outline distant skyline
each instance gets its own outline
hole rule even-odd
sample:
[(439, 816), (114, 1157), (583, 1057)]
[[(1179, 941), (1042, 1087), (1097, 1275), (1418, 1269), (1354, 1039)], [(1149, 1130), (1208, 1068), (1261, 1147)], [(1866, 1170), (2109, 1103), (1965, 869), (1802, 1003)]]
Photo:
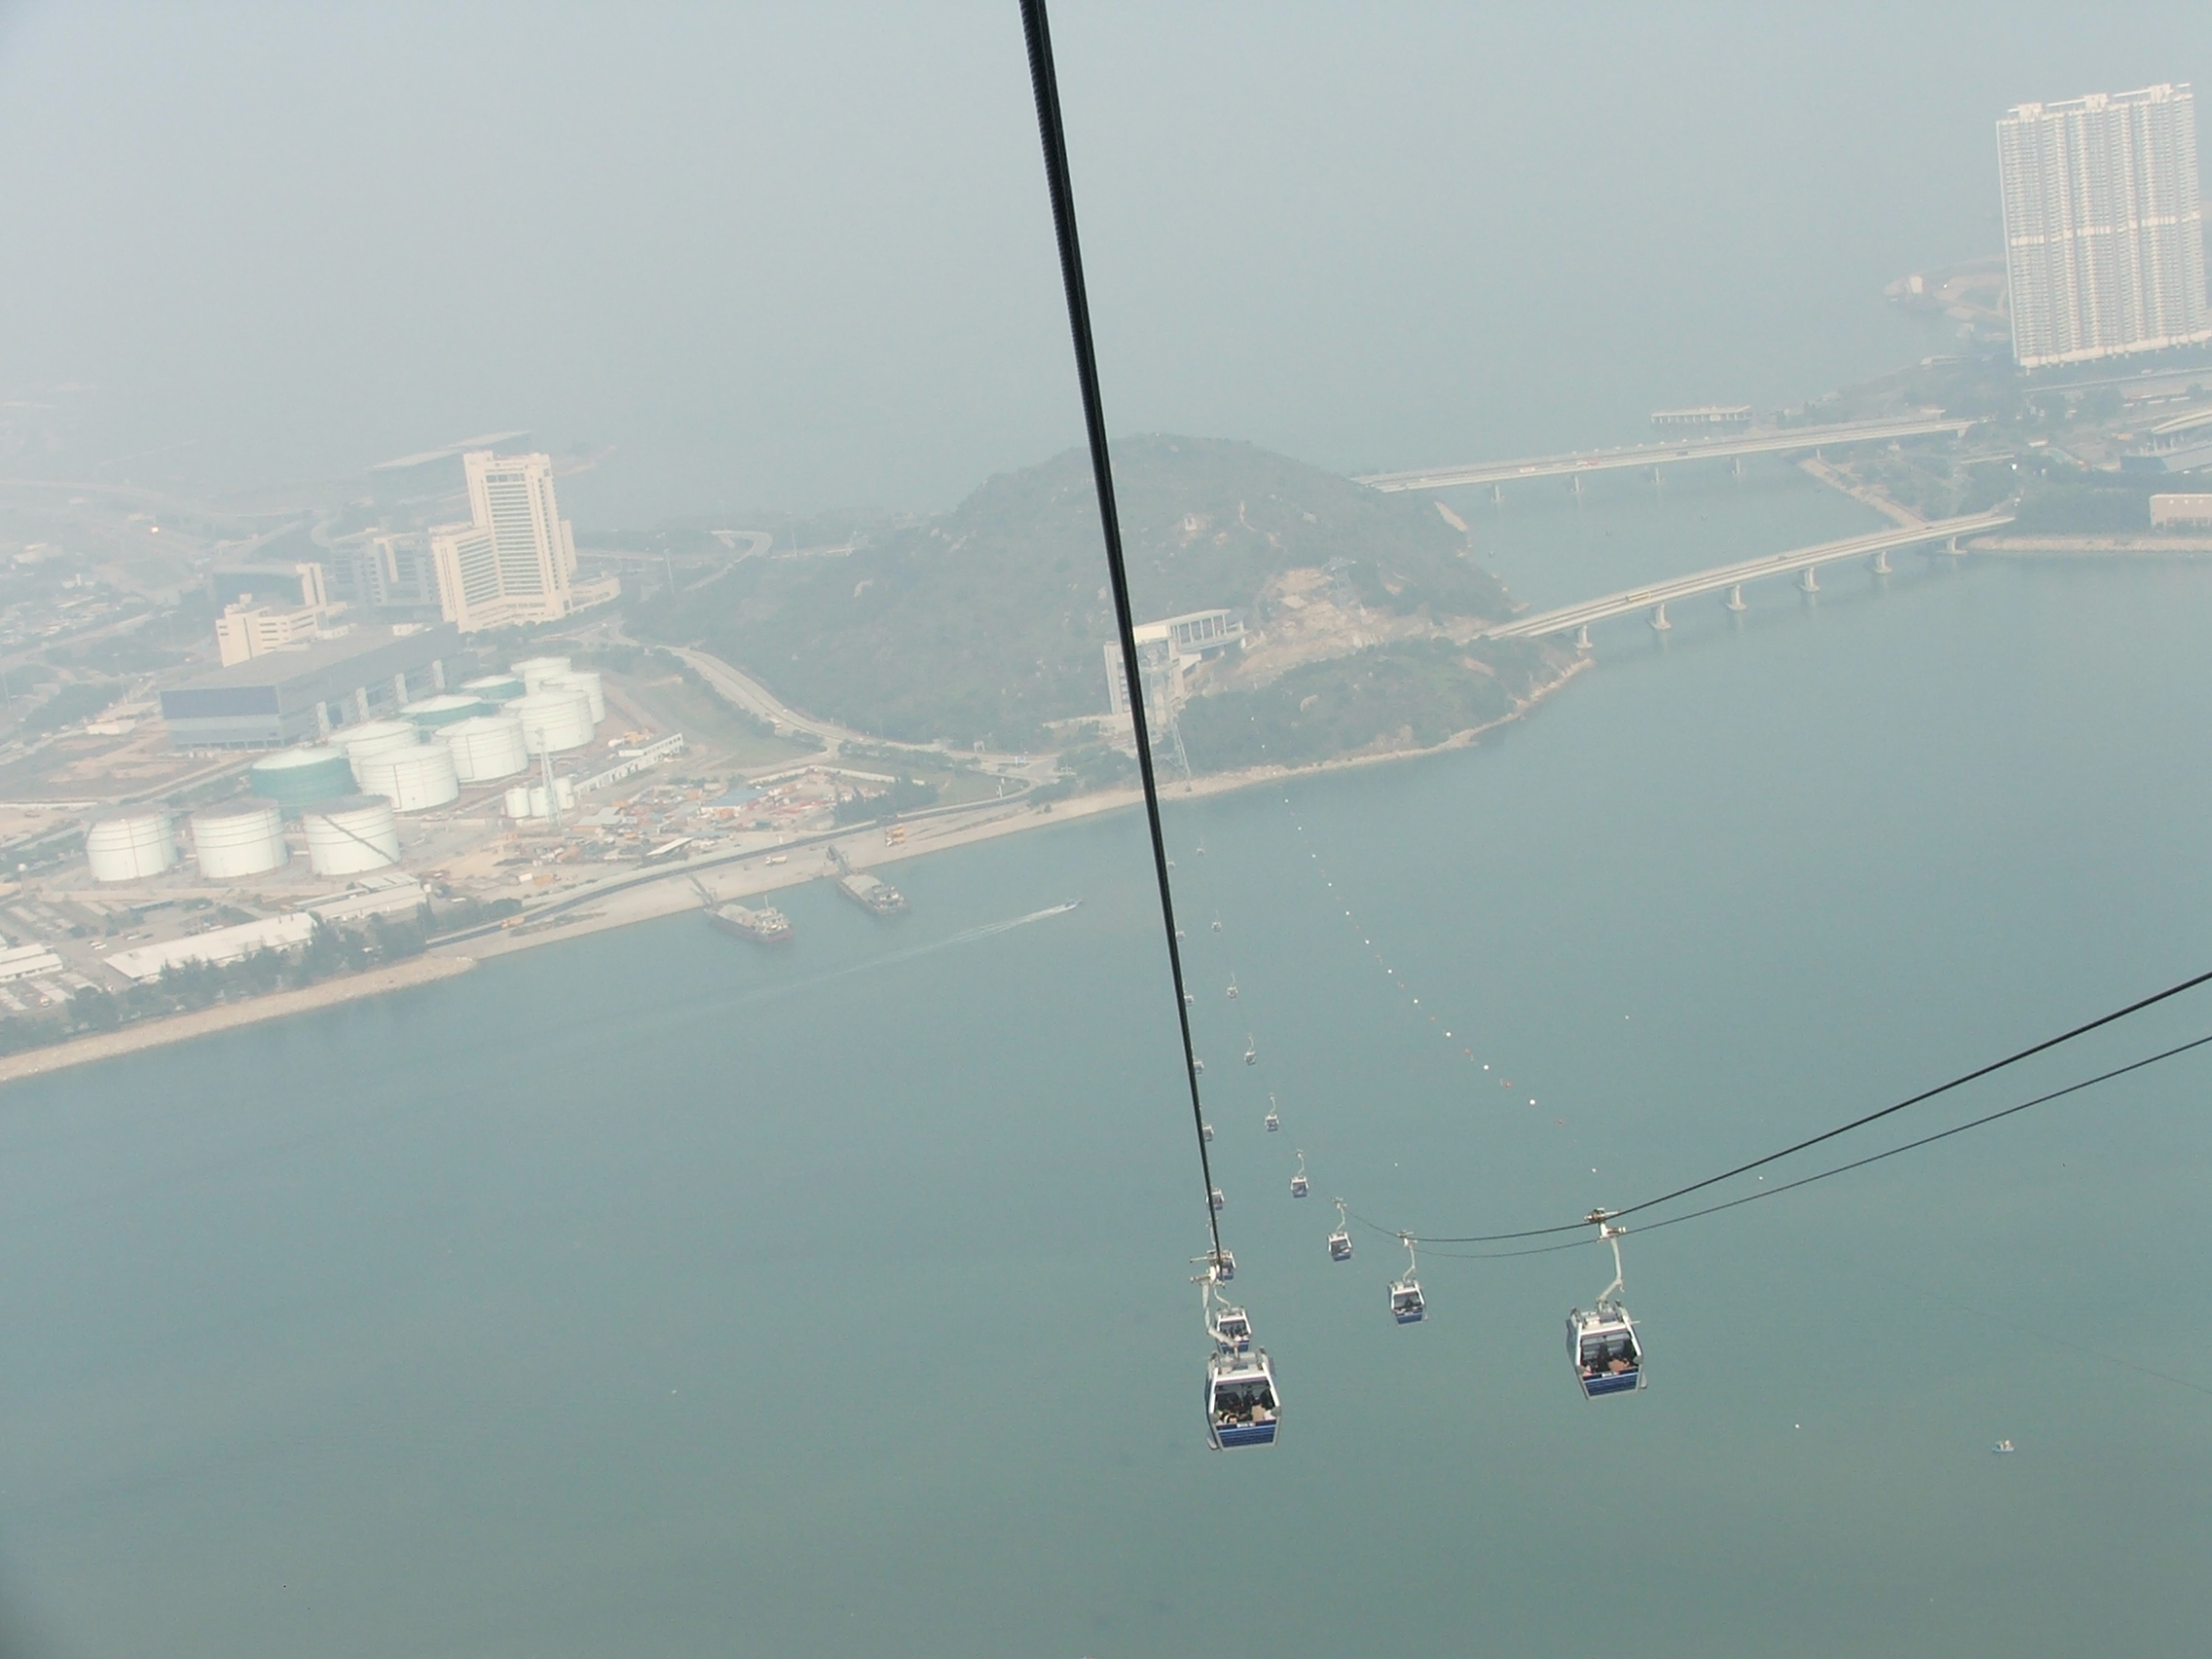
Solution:
[[(600, 466), (562, 481), (563, 506), (585, 529), (710, 512), (945, 506), (987, 476), (1073, 445), (1080, 437), (1017, 20), (1011, 5), (644, 10), (490, 4), (304, 10), (271, 4), (112, 10), (16, 0), (0, 16), (0, 396), (61, 382), (96, 383), (65, 463), (147, 482), (357, 478), (371, 463), (487, 428), (529, 427), (554, 455), (608, 449)], [(1713, 401), (1783, 405), (1935, 348), (1880, 298), (1891, 277), (2002, 250), (1989, 125), (2013, 104), (2203, 76), (2212, 25), (2201, 6), (1562, 13), (1060, 5), (1053, 18), (1113, 424), (1243, 438), (1350, 471), (1634, 437), (1651, 408)]]

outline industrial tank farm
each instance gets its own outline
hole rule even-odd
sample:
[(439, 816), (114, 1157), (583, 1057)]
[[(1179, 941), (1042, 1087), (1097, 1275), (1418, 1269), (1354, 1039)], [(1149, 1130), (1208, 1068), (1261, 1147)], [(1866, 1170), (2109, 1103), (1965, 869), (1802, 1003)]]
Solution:
[(276, 801), (285, 817), (296, 817), (304, 807), (353, 793), (357, 787), (346, 753), (334, 747), (309, 746), (283, 752), (254, 763), (249, 772), (249, 786), (254, 796)]
[(172, 867), (179, 860), (170, 815), (161, 810), (129, 809), (108, 813), (93, 819), (86, 830), (86, 849), (92, 876), (99, 882), (124, 882), (144, 879)]
[(450, 753), (459, 783), (475, 784), (506, 778), (521, 772), (530, 764), (521, 720), (506, 713), (477, 717), (434, 729), (433, 739)]
[(302, 819), (312, 869), (318, 875), (350, 875), (390, 868), (399, 862), (399, 844), (391, 802), (380, 796), (355, 795), (325, 802), (303, 812)]
[(385, 796), (398, 813), (412, 813), (450, 803), (459, 797), (459, 781), (452, 752), (442, 744), (431, 742), (387, 749), (356, 761), (355, 772), (365, 794)]
[(206, 807), (193, 813), (190, 822), (195, 860), (204, 880), (223, 881), (274, 871), (286, 864), (290, 853), (282, 832), (281, 809), (276, 801), (247, 797)]

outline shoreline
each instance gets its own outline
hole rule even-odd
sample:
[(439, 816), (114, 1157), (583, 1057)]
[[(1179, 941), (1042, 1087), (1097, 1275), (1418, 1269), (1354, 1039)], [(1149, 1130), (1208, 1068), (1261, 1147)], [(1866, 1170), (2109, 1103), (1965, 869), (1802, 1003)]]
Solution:
[(256, 998), (147, 1020), (112, 1031), (90, 1034), (0, 1058), (0, 1085), (284, 1016), (344, 1004), (456, 977), (476, 966), (473, 957), (423, 955), (403, 962)]
[[(718, 867), (671, 866), (664, 877), (596, 898), (588, 891), (574, 896), (577, 910), (426, 952), (405, 962), (298, 989), (164, 1017), (0, 1057), (0, 1087), (18, 1080), (450, 978), (496, 957), (701, 908), (706, 903), (759, 896), (822, 879), (830, 872), (811, 858), (805, 866), (765, 866), (766, 848)], [(1141, 788), (1118, 788), (1046, 803), (981, 807), (975, 818), (916, 826), (903, 845), (884, 846), (881, 823), (871, 823), (805, 849), (808, 854), (833, 847), (858, 871), (1141, 805)], [(1194, 778), (1181, 798), (1229, 793), (1282, 780), (1419, 758), (1475, 746), (1484, 734), (1520, 719), (1593, 664), (1581, 655), (1503, 716), (1428, 747), (1342, 756), (1301, 767), (1272, 764)]]

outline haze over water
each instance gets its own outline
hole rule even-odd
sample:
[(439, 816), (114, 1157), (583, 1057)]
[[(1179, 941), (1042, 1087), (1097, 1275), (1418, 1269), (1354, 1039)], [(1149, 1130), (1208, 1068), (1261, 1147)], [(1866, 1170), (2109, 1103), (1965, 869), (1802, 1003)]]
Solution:
[[(1396, 1247), (1364, 1228), (1348, 1267), (1324, 1254), (1337, 1193), (1382, 1225), (1464, 1234), (1545, 1225), (1674, 1188), (2206, 967), (2212, 573), (2190, 565), (2022, 566), (1900, 558), (1888, 581), (1834, 568), (1816, 603), (1770, 582), (1736, 628), (1713, 600), (1599, 629), (1597, 668), (1474, 750), (1170, 806), (1235, 1287), (1281, 1369), (1285, 1431), (1269, 1455), (1203, 1450), (1192, 1270), (1205, 1234), (1140, 820), (1126, 813), (903, 864), (911, 914), (884, 925), (816, 885), (784, 898), (799, 938), (772, 954), (679, 918), (521, 953), (441, 985), (12, 1086), (0, 1123), (0, 1600), (36, 1655), (1148, 1654), (1402, 1652), (2042, 1656), (2201, 1645), (2212, 1368), (2191, 1225), (2210, 1146), (2195, 1057), (1796, 1195), (1627, 1241), (1627, 1290), (1651, 1354), (1643, 1395), (1590, 1406), (1568, 1381), (1560, 1321), (1608, 1276), (1594, 1248), (1501, 1263), (1422, 1257), (1431, 1319), (1402, 1331), (1383, 1312)], [(1116, 418), (1262, 440), (1348, 466), (1630, 438), (1654, 401), (1796, 397), (1940, 348), (1869, 297), (1912, 265), (1988, 251), (1986, 152), (1954, 170), (2003, 102), (2190, 75), (2203, 20), (2136, 15), (2097, 36), (2009, 26), (2010, 63), (1980, 55), (1995, 23), (1830, 20), (1817, 51), (1735, 19), (1547, 37), (1546, 59), (1629, 99), (1589, 172), (1635, 139), (1745, 240), (1703, 246), (1650, 196), (1636, 238), (1555, 267), (1537, 258), (1572, 197), (1515, 171), (1473, 207), (1437, 193), (1438, 161), (1369, 212), (1389, 142), (1304, 189), (1211, 203), (1188, 160), (1292, 127), (1311, 148), (1444, 89), (1512, 131), (1512, 55), (1382, 37), (1350, 96), (1283, 56), (1239, 79), (1247, 39), (1218, 20), (1189, 57), (1091, 35), (1060, 25), (1078, 142), (1097, 142), (1082, 46), (1201, 131), (1130, 118), (1131, 166), (1080, 154)], [(999, 11), (1001, 104), (977, 115), (886, 26), (863, 41), (862, 89), (787, 107), (703, 54), (629, 58), (608, 107), (698, 109), (824, 144), (901, 85), (1004, 165), (940, 239), (848, 212), (773, 166), (736, 243), (645, 211), (630, 126), (596, 160), (580, 122), (513, 213), (565, 178), (599, 231), (534, 290), (482, 247), (437, 307), (376, 309), (373, 277), (420, 247), (373, 232), (468, 206), (465, 178), (425, 165), (381, 195), (334, 192), (313, 303), (284, 312), (186, 258), (173, 286), (217, 321), (173, 338), (134, 312), (136, 406), (99, 456), (192, 434), (184, 407), (271, 476), (354, 462), (509, 421), (646, 458), (577, 481), (578, 517), (612, 523), (772, 498), (940, 500), (1076, 436), (1039, 192), (998, 236), (997, 193), (1037, 189), (1017, 50)], [(1454, 502), (1520, 596), (1541, 606), (1870, 527), (1871, 516), (1781, 465), (1597, 484), (1578, 509), (1549, 485)], [(2198, 999), (1905, 1122), (1936, 1128), (2212, 1027)], [(1724, 61), (1772, 97), (1667, 146), (1637, 125), (1675, 63)], [(81, 309), (21, 259), (13, 290), (83, 356), (124, 302), (118, 257)], [(1860, 143), (1829, 104), (1794, 146), (1790, 89), (1829, 83), (1836, 107), (1890, 69), (1913, 86)], [(289, 111), (350, 88), (356, 135), (377, 80), (284, 73), (263, 90)], [(1420, 316), (1457, 318), (1451, 350), (1382, 322), (1416, 253)], [(1209, 249), (1251, 243), (1274, 282), (1255, 322)], [(210, 94), (153, 33), (129, 84)], [(99, 98), (142, 165), (169, 104)], [(1676, 303), (1636, 312), (1619, 295), (1659, 248)], [(310, 389), (268, 367), (306, 340), (328, 348)], [(941, 324), (960, 280), (1015, 270), (1025, 311), (984, 282)], [(676, 182), (745, 170), (700, 141)], [(841, 285), (794, 325), (787, 301), (833, 268)], [(228, 379), (207, 369), (267, 317), (266, 342)], [(915, 163), (882, 189), (977, 173)], [(1081, 910), (967, 937), (1080, 895)], [(375, 67), (358, 35), (313, 45)], [(910, 311), (877, 304), (920, 268)], [(419, 357), (377, 360), (416, 322)], [(1315, 1197), (1286, 1196), (1302, 1147)]]
[[(1281, 1369), (1287, 1426), (1272, 1455), (1203, 1450), (1192, 1256), (1204, 1231), (1138, 818), (1125, 813), (903, 865), (912, 914), (886, 927), (816, 885), (793, 892), (791, 951), (748, 949), (687, 916), (521, 954), (443, 985), (16, 1086), (0, 1128), (0, 1318), (12, 1335), (1, 1512), (11, 1599), (62, 1653), (1195, 1653), (1239, 1638), (1281, 1652), (1580, 1650), (1600, 1614), (1650, 1653), (2071, 1653), (2104, 1641), (2183, 1647), (2209, 1611), (2198, 1567), (2212, 1428), (2205, 1395), (2091, 1353), (2212, 1386), (2186, 1222), (2209, 1146), (2196, 1058), (1769, 1204), (1628, 1240), (1628, 1295), (1648, 1332), (1651, 1387), (1631, 1401), (1584, 1404), (1566, 1373), (1560, 1319), (1607, 1276), (1591, 1248), (1508, 1263), (1423, 1259), (1433, 1317), (1401, 1331), (1382, 1308), (1396, 1247), (1364, 1228), (1348, 1267), (1325, 1258), (1333, 1194), (1383, 1224), (1453, 1234), (1546, 1225), (1714, 1171), (2201, 968), (2210, 901), (2199, 871), (2212, 782), (2191, 756), (2211, 714), (2212, 578), (2194, 567), (1912, 563), (1887, 581), (1838, 569), (1810, 607), (1784, 583), (1756, 589), (1747, 625), (1687, 606), (1663, 649), (1633, 618), (1602, 634), (1599, 668), (1479, 749), (1171, 808), (1235, 1284)], [(1503, 559), (1572, 560), (1595, 526), (1664, 540), (1702, 491), (1725, 543), (1726, 480), (1508, 506)], [(1912, 1122), (1951, 1123), (2209, 1025), (2199, 1001)], [(1836, 503), (1780, 474), (1749, 479), (1761, 536), (1833, 535)], [(1078, 895), (1081, 910), (960, 940)], [(1301, 1147), (1316, 1197), (1286, 1196)]]

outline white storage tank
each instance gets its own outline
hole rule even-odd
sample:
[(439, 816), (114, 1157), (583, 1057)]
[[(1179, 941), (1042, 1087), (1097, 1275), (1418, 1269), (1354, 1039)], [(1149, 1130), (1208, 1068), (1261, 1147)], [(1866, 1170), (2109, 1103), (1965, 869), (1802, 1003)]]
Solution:
[(420, 734), (412, 722), (401, 719), (380, 719), (342, 729), (333, 734), (332, 741), (346, 751), (358, 779), (360, 763), (366, 758), (393, 749), (413, 746), (420, 741)]
[(140, 808), (119, 810), (92, 819), (86, 830), (86, 849), (92, 878), (105, 882), (138, 881), (172, 867), (179, 860), (170, 815), (166, 811)]
[[(551, 816), (546, 790), (542, 784), (511, 786), (504, 793), (505, 816), (518, 820), (542, 820)], [(560, 810), (567, 811), (574, 805), (573, 782), (568, 778), (557, 778), (551, 802)]]
[(285, 865), (290, 853), (283, 836), (281, 807), (274, 800), (246, 797), (203, 808), (194, 813), (190, 821), (195, 858), (203, 879), (218, 881), (270, 872)]
[(541, 689), (544, 682), (553, 677), (570, 673), (572, 659), (565, 656), (542, 656), (523, 660), (510, 665), (510, 673), (523, 681), (527, 694), (535, 694)]
[(473, 718), (435, 729), (431, 736), (450, 753), (458, 781), (463, 784), (488, 782), (514, 775), (528, 767), (529, 757), (524, 740), (522, 722), (510, 714)]
[(412, 813), (450, 803), (459, 796), (459, 783), (452, 754), (445, 746), (432, 742), (405, 749), (389, 749), (355, 762), (363, 793), (387, 797), (396, 812)]
[(558, 753), (581, 747), (592, 741), (595, 725), (586, 694), (579, 690), (549, 689), (532, 694), (507, 705), (507, 711), (520, 720), (526, 749), (533, 755)]
[(319, 875), (350, 875), (391, 867), (399, 862), (399, 845), (391, 802), (378, 795), (353, 795), (318, 804), (304, 811), (301, 819), (313, 871)]
[(576, 690), (585, 693), (595, 728), (607, 717), (602, 676), (597, 671), (572, 671), (566, 673), (547, 677), (541, 684), (544, 690)]

